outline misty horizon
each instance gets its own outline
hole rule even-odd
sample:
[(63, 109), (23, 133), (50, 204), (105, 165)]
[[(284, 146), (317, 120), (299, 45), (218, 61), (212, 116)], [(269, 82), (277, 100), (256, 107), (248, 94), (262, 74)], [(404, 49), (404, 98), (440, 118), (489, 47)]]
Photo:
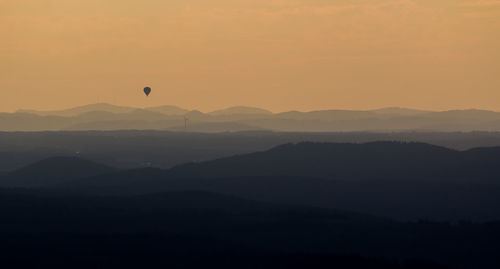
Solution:
[(201, 110), (202, 109), (184, 107), (180, 105), (171, 104), (138, 106), (112, 103), (106, 102), (98, 102), (94, 103), (90, 103), (72, 106), (68, 106), (48, 108), (42, 108), (22, 107), (9, 111), (0, 111), (0, 113), (13, 113), (27, 111), (48, 112), (52, 112), (97, 105), (105, 105), (138, 109), (146, 109), (164, 107), (174, 107), (184, 109), (190, 111), (198, 111), (208, 114), (214, 112), (231, 108), (256, 108), (265, 110), (276, 114), (295, 111), (300, 112), (326, 111), (333, 110), (360, 111), (372, 111), (388, 109), (394, 109), (417, 110), (427, 112), (463, 111), (472, 110), (500, 112), (500, 110), (496, 110), (478, 107), (456, 107), (437, 109), (430, 109), (415, 107), (408, 107), (392, 105), (372, 108), (340, 108), (336, 107), (322, 108), (307, 110), (294, 109), (292, 108), (278, 111), (256, 105), (244, 105), (238, 104), (219, 107), (211, 109)]
[(103, 103), (98, 103), (61, 110), (38, 111), (34, 110), (20, 110), (13, 113), (0, 113), (0, 131), (39, 131), (50, 130), (54, 131), (71, 130), (161, 130), (210, 133), (215, 132), (266, 131), (285, 132), (354, 132), (358, 131), (377, 132), (396, 132), (415, 131), (426, 132), (439, 131), (444, 132), (461, 131), (466, 132), (479, 131), (500, 132), (500, 112), (473, 109), (465, 110), (431, 111), (392, 107), (370, 110), (339, 110), (289, 111), (276, 113), (257, 107), (236, 106), (204, 113), (197, 110), (190, 110), (175, 106), (156, 106), (143, 108), (120, 106)]

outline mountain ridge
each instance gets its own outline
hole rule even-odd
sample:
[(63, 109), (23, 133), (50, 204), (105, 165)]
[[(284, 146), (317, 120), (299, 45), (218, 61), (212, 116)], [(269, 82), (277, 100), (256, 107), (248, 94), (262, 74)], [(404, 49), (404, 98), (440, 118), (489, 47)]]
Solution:
[[(428, 111), (394, 107), (371, 110), (323, 110), (303, 112), (293, 111), (275, 113), (259, 108), (238, 106), (206, 113), (196, 110), (188, 110), (173, 106), (163, 106), (144, 108), (121, 107), (103, 103), (99, 103), (65, 110), (40, 112), (21, 110), (16, 113), (0, 113), (0, 130), (7, 131), (84, 130), (147, 130), (177, 129), (184, 124), (185, 116), (190, 123), (198, 124), (197, 132), (231, 131), (242, 130), (241, 126), (251, 126), (256, 130), (267, 130), (283, 132), (321, 132), (374, 131), (378, 132), (411, 131), (500, 131), (500, 112), (474, 109), (441, 111)], [(225, 128), (214, 128), (207, 123), (227, 123)], [(206, 128), (200, 128), (202, 123), (208, 124)]]
[(221, 115), (236, 114), (260, 114), (269, 115), (274, 114), (274, 113), (268, 110), (262, 109), (263, 108), (244, 106), (233, 106), (228, 108), (212, 111), (207, 114), (219, 116)]

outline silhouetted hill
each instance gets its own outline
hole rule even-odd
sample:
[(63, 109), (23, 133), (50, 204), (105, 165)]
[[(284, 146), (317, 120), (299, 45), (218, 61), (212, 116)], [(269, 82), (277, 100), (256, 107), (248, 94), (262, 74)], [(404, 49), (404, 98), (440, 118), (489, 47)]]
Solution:
[(432, 111), (421, 110), (404, 108), (398, 107), (388, 107), (386, 108), (385, 108), (370, 110), (372, 112), (383, 115), (396, 116), (411, 116), (420, 115), (432, 112)]
[(28, 113), (0, 113), (0, 130), (5, 131), (29, 131), (52, 130), (60, 130), (69, 125), (74, 121), (70, 118), (58, 116), (42, 116), (34, 114)]
[[(465, 151), (458, 151), (422, 143), (380, 142), (373, 142), (362, 144), (336, 143), (316, 143), (305, 142), (296, 144), (285, 144), (266, 151), (228, 157), (204, 162), (183, 164), (166, 171), (164, 175), (173, 178), (222, 178), (245, 177), (300, 177), (323, 178), (360, 181), (373, 180), (401, 180), (469, 182), (495, 182), (500, 174), (500, 147), (494, 148), (478, 148)], [(74, 157), (59, 157), (44, 160), (13, 172), (11, 176), (24, 177), (58, 177), (67, 176), (73, 178), (77, 176), (86, 177), (113, 170), (108, 167)]]
[[(75, 210), (102, 206), (108, 209), (121, 209), (125, 208), (131, 211), (148, 209), (152, 211), (175, 213), (188, 216), (190, 213), (180, 211), (187, 210), (193, 213), (197, 211), (203, 214), (213, 214), (213, 212), (224, 212), (253, 222), (255, 217), (278, 218), (280, 213), (301, 216), (315, 216), (339, 221), (356, 222), (367, 221), (392, 223), (388, 219), (357, 213), (337, 210), (317, 208), (308, 206), (274, 204), (274, 203), (255, 201), (234, 196), (202, 191), (177, 191), (163, 192), (144, 195), (120, 196), (111, 197), (78, 195), (69, 195), (64, 193), (37, 191), (32, 190), (26, 191), (20, 189), (14, 190), (0, 189), (1, 210), (8, 210), (29, 209), (34, 210), (38, 208), (45, 209), (49, 207), (63, 207), (69, 202)], [(20, 201), (14, 205), (7, 203), (13, 200)], [(45, 202), (31, 203), (38, 200)]]
[(208, 114), (216, 116), (227, 115), (241, 114), (260, 115), (269, 115), (273, 114), (272, 112), (264, 109), (254, 107), (240, 106), (236, 106), (228, 108), (214, 111), (213, 111), (209, 113)]
[(123, 195), (178, 190), (202, 190), (234, 195), (250, 199), (292, 204), (300, 204), (356, 211), (402, 219), (458, 220), (462, 219), (489, 220), (500, 218), (500, 209), (496, 205), (500, 203), (499, 160), (500, 148), (478, 149), (467, 151), (456, 151), (421, 143), (376, 142), (364, 144), (303, 143), (282, 145), (267, 151), (178, 166), (170, 170), (150, 169), (140, 169), (87, 178), (59, 185), (57, 189), (85, 193)]
[(276, 118), (282, 119), (305, 120), (333, 121), (342, 120), (351, 120), (367, 118), (376, 118), (377, 114), (373, 112), (369, 111), (339, 110), (323, 110), (321, 111), (301, 112), (297, 111), (293, 111), (276, 114)]
[[(166, 169), (177, 165), (195, 161), (200, 162), (235, 155), (267, 150), (278, 145), (289, 143), (297, 143), (303, 141), (341, 143), (362, 143), (374, 141), (418, 141), (461, 150), (479, 147), (487, 147), (500, 146), (500, 132), (449, 132), (445, 133), (425, 132), (399, 132), (385, 133), (363, 132), (319, 133), (289, 133), (265, 131), (210, 133), (192, 133), (188, 128), (188, 132), (157, 131), (153, 130), (117, 131), (74, 131), (52, 132), (0, 132), (0, 171), (12, 171), (33, 162), (43, 159), (56, 156), (72, 156), (79, 152), (82, 158), (124, 169), (140, 167), (149, 162), (153, 166)], [(88, 129), (112, 128), (119, 129), (127, 123), (102, 121), (87, 125)], [(171, 121), (153, 122), (166, 128), (178, 126), (181, 131), (184, 123), (183, 119)], [(190, 122), (188, 127), (198, 123)]]
[(200, 121), (207, 120), (209, 121), (214, 118), (211, 115), (207, 114), (204, 113), (198, 110), (193, 110), (189, 112), (188, 112), (185, 116), (189, 118), (190, 121)]
[(55, 184), (66, 182), (82, 178), (115, 172), (116, 169), (89, 161), (74, 157), (52, 157), (54, 158), (45, 159), (22, 168), (10, 173), (6, 174), (0, 185), (4, 186), (19, 187), (25, 187), (48, 186)]
[(492, 111), (485, 110), (471, 109), (466, 110), (455, 110), (436, 112), (430, 113), (425, 116), (434, 118), (443, 119), (455, 119), (476, 120), (480, 121), (495, 120), (500, 120), (500, 113)]
[(190, 111), (176, 106), (168, 105), (163, 105), (165, 106), (148, 107), (144, 109), (146, 110), (161, 113), (167, 115), (183, 115), (189, 112)]
[(116, 131), (139, 130), (155, 130), (168, 129), (172, 128), (181, 124), (182, 120), (158, 120), (154, 121), (144, 120), (98, 120), (89, 122), (85, 122), (74, 124), (63, 129), (65, 130), (74, 131)]
[(129, 120), (127, 121), (134, 120), (151, 121), (160, 120), (173, 119), (179, 117), (170, 117), (158, 112), (151, 111), (143, 109), (135, 109), (129, 112), (121, 113), (115, 113), (103, 111), (94, 111), (83, 113), (75, 117), (76, 122), (91, 122), (96, 121)]
[[(120, 106), (104, 103), (96, 103), (72, 108), (68, 109), (47, 111), (42, 111), (26, 109), (21, 109), (16, 112), (21, 113), (25, 113), (34, 114), (42, 116), (62, 116), (67, 117), (78, 116), (82, 114), (99, 111), (102, 112), (106, 112), (116, 114), (128, 113), (136, 111), (141, 109), (133, 107)], [(181, 115), (185, 114), (190, 111), (176, 106), (168, 105), (163, 106), (149, 107), (142, 109), (143, 110), (159, 113), (167, 115)]]
[(169, 130), (176, 131), (184, 131), (206, 133), (210, 133), (233, 132), (256, 131), (262, 131), (264, 130), (250, 125), (234, 122), (189, 122), (186, 129), (184, 124), (166, 128)]
[[(268, 151), (220, 159), (207, 162), (182, 165), (170, 170), (170, 175), (176, 177), (212, 177), (271, 176), (291, 176), (329, 178), (345, 180), (393, 179), (404, 180), (416, 179), (421, 180), (475, 180), (496, 179), (500, 174), (500, 151), (495, 149), (474, 150), (474, 154), (467, 152), (461, 152), (422, 143), (374, 142), (362, 144), (308, 143), (288, 144), (276, 147)], [(476, 152), (488, 151), (488, 154), (481, 154)]]
[(28, 110), (18, 110), (18, 112), (26, 113), (30, 113), (45, 116), (51, 115), (54, 116), (63, 116), (68, 117), (73, 116), (77, 116), (84, 113), (96, 111), (101, 111), (113, 113), (127, 113), (136, 109), (131, 107), (118, 106), (105, 103), (95, 103), (97, 104), (92, 104), (61, 110), (46, 111)]

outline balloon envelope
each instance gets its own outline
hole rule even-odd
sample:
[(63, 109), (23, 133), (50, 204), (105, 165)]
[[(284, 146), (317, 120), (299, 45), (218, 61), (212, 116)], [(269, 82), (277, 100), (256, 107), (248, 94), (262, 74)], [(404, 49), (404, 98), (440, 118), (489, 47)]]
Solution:
[(145, 92), (146, 96), (150, 96), (149, 95), (151, 92), (151, 88), (149, 87), (145, 87), (144, 90), (144, 94)]

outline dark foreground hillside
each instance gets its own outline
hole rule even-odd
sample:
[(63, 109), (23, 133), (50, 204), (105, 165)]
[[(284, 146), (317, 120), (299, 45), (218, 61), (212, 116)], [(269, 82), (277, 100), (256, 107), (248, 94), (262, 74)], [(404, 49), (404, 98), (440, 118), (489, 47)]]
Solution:
[(500, 223), (477, 224), (471, 223), (454, 224), (426, 222), (403, 223), (366, 215), (334, 210), (300, 206), (287, 206), (258, 202), (205, 192), (174, 192), (150, 195), (118, 197), (67, 196), (63, 194), (4, 190), (0, 194), (0, 209), (2, 213), (2, 221), (0, 225), (0, 262), (21, 266), (102, 268), (119, 267), (124, 268), (168, 266), (178, 268), (210, 267), (235, 268), (495, 268), (500, 264), (495, 250), (500, 246)]

